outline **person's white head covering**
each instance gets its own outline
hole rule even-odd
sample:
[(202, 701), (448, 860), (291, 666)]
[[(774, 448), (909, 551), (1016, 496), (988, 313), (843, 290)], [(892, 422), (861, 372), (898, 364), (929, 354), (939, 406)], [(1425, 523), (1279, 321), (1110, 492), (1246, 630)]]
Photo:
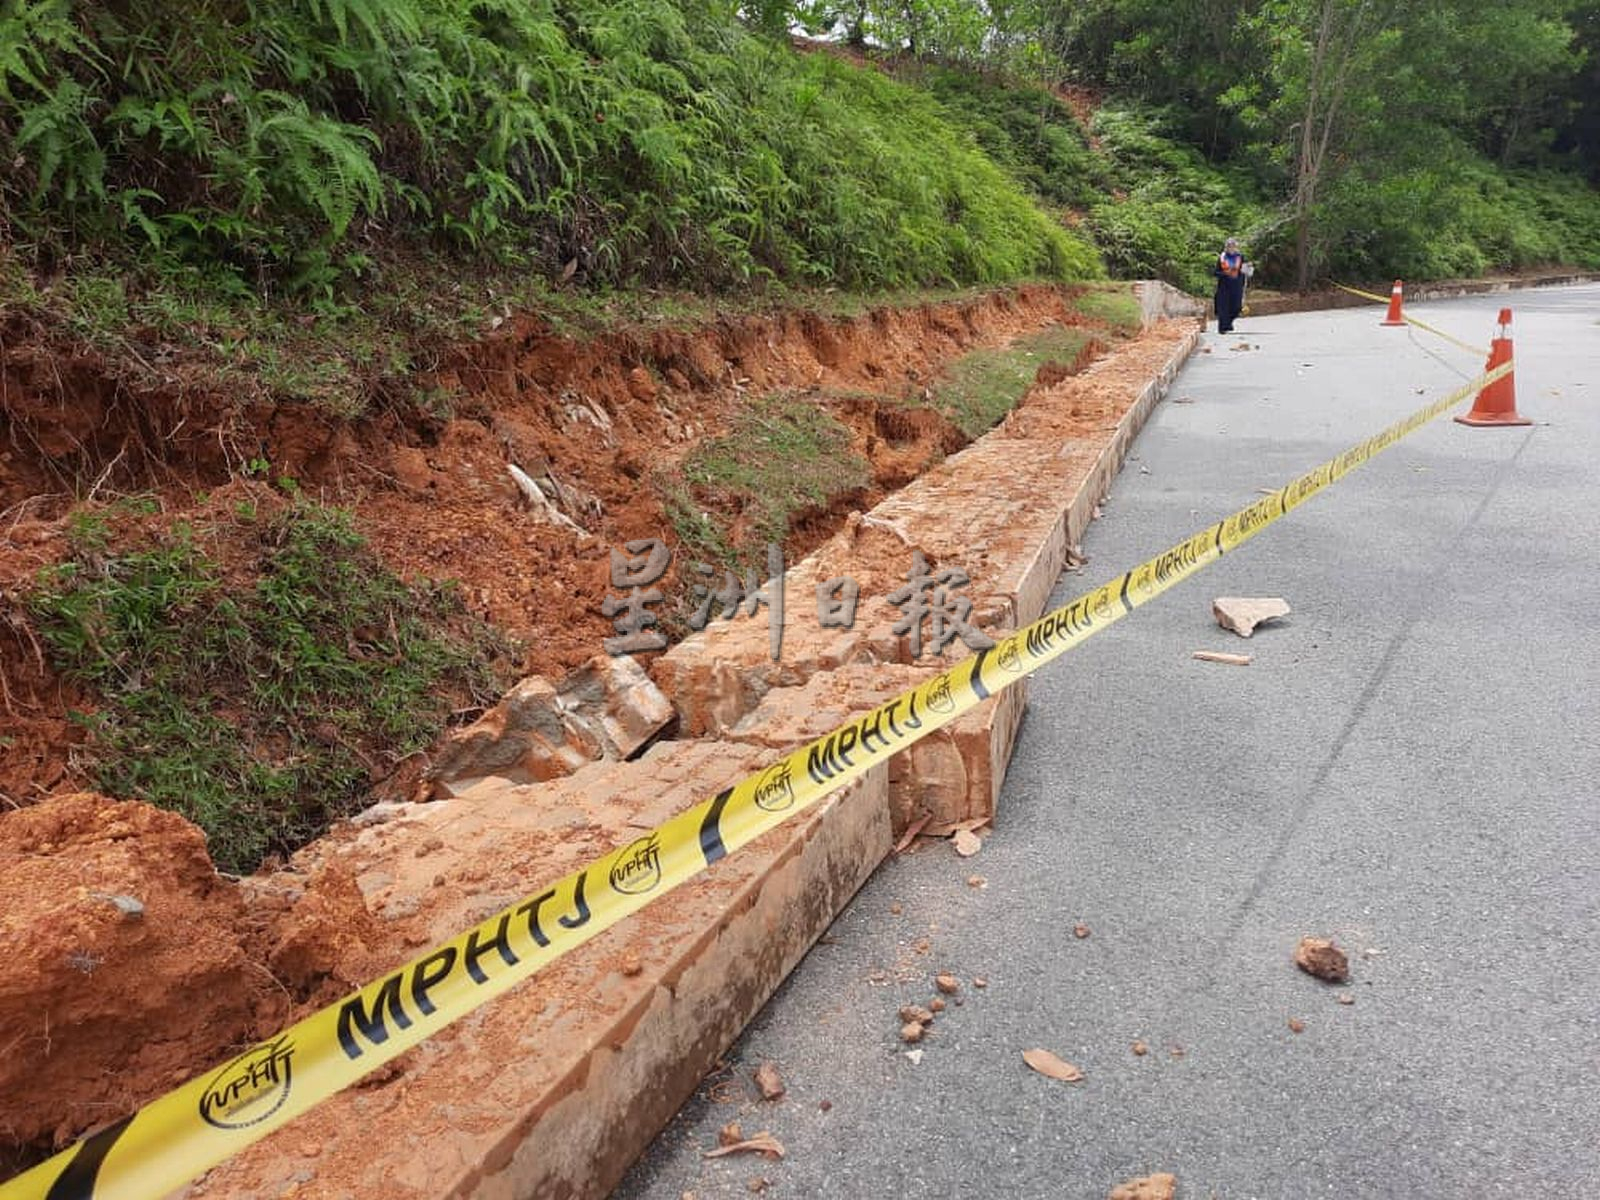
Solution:
[(1228, 237), (1225, 242), (1225, 250), (1234, 250), (1238, 248), (1239, 244), (1239, 240), (1235, 237)]

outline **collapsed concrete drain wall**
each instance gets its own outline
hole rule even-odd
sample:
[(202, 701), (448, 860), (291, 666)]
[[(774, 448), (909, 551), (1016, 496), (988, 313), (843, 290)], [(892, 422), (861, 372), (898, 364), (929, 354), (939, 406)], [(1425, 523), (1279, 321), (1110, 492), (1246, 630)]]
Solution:
[[(888, 851), (896, 829), (927, 812), (935, 828), (992, 815), (1025, 699), (1020, 686), (1009, 691), (559, 961), (546, 971), (210, 1174), (190, 1195), (430, 1196), (604, 1196)], [(1193, 322), (1161, 321), (1187, 301), (1160, 285), (1142, 289), (1148, 330), (1114, 357), (1036, 394), (998, 428), (847, 527), (788, 573), (792, 596), (807, 597), (818, 580), (853, 574), (864, 596), (853, 630), (825, 630), (800, 617), (786, 633), (782, 664), (769, 660), (765, 621), (731, 622), (681, 644), (656, 664), (655, 680), (677, 709), (681, 738), (652, 747), (637, 761), (596, 763), (545, 784), (483, 779), (442, 802), (391, 807), (349, 839), (320, 843), (296, 858), (311, 896), (323, 882), (355, 881), (377, 928), (369, 944), (347, 944), (329, 972), (364, 977), (391, 967), (614, 847), (937, 668), (914, 662), (889, 630), (898, 613), (882, 598), (901, 582), (914, 546), (938, 566), (963, 566), (973, 580), (976, 623), (1001, 631), (1036, 618), (1137, 431), (1199, 339)]]

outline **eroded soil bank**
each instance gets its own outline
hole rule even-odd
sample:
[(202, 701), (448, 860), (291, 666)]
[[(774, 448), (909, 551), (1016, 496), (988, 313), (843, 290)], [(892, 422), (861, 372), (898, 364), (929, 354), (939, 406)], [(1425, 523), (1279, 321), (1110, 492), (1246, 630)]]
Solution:
[[(305, 406), (242, 406), (173, 375), (171, 389), (133, 392), (102, 356), (8, 327), (0, 344), (0, 633), (0, 803), (13, 807), (90, 783), (72, 749), (86, 736), (68, 711), (94, 709), (96, 699), (60, 677), (19, 599), (41, 568), (69, 557), (75, 523), (137, 495), (147, 511), (111, 515), (112, 550), (186, 523), (208, 530), (227, 576), (243, 581), (252, 573), (249, 547), (228, 528), (236, 507), (281, 504), (284, 490), (348, 508), (381, 559), (402, 576), (457, 580), (467, 608), (518, 643), (515, 669), (557, 676), (594, 654), (611, 629), (599, 610), (608, 589), (608, 546), (634, 538), (659, 537), (676, 548), (684, 509), (739, 533), (746, 505), (741, 497), (681, 482), (684, 459), (720, 436), (756, 401), (775, 394), (817, 407), (847, 431), (850, 452), (868, 466), (846, 488), (788, 513), (784, 551), (793, 558), (821, 542), (852, 509), (864, 509), (970, 439), (930, 401), (944, 371), (962, 357), (1047, 328), (1074, 327), (1094, 336), (1064, 369), (1080, 368), (1114, 333), (1075, 306), (1076, 289), (1040, 285), (988, 292), (954, 302), (875, 310), (847, 319), (803, 313), (745, 317), (689, 329), (627, 329), (587, 341), (552, 335), (535, 317), (514, 320), (492, 337), (457, 350), (422, 391), (437, 399), (428, 410), (397, 407), (351, 422)], [(539, 482), (560, 517), (528, 504), (507, 469), (513, 463)], [(415, 763), (375, 779), (397, 796), (415, 784)]]
[[(1079, 308), (1075, 290), (1038, 286), (840, 320), (803, 314), (747, 318), (689, 331), (633, 331), (586, 343), (549, 336), (531, 319), (443, 366), (436, 384), (453, 399), (449, 417), (392, 411), (352, 423), (307, 410), (235, 409), (221, 396), (184, 392), (131, 395), (90, 356), (7, 336), (0, 438), (0, 664), (0, 796), (9, 811), (0, 817), (0, 929), (22, 969), (0, 991), (2, 1166), (16, 1166), (144, 1102), (230, 1051), (350, 989), (391, 954), (354, 882), (323, 870), (271, 871), (238, 882), (214, 872), (201, 833), (183, 819), (148, 806), (87, 795), (82, 728), (69, 711), (93, 709), (96, 699), (57, 675), (19, 597), (43, 568), (69, 554), (76, 521), (144, 496), (135, 516), (121, 508), (114, 537), (132, 542), (185, 522), (208, 528), (230, 575), (249, 578), (249, 555), (229, 550), (228, 515), (238, 505), (286, 504), (281, 484), (346, 507), (382, 558), (403, 575), (459, 578), (469, 607), (524, 644), (516, 668), (556, 675), (594, 654), (610, 626), (600, 614), (610, 543), (653, 535), (679, 544), (660, 482), (687, 456), (735, 428), (740, 415), (772, 395), (813, 406), (840, 424), (869, 474), (854, 486), (789, 513), (783, 544), (792, 561), (880, 499), (971, 439), (939, 397), (962, 361), (1050, 329), (1081, 329), (1071, 356), (1024, 365), (1035, 386), (1054, 386), (1121, 342), (1127, 330)], [(749, 498), (703, 489), (690, 494), (716, 519), (737, 526)], [(545, 484), (560, 519), (529, 505), (506, 470), (512, 462)], [(372, 799), (411, 794), (419, 765), (378, 778)], [(43, 1012), (57, 1028), (95, 1028), (95, 1038), (58, 1036), (38, 1023)], [(1085, 408), (1085, 432), (1113, 415)]]

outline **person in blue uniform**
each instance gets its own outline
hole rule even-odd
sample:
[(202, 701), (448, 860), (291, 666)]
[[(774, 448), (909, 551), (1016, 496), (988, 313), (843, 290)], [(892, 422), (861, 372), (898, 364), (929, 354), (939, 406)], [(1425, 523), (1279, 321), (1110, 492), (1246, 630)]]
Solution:
[(1214, 300), (1219, 333), (1226, 334), (1232, 332), (1233, 324), (1242, 309), (1246, 279), (1251, 269), (1239, 249), (1238, 239), (1229, 237), (1213, 268), (1217, 281)]

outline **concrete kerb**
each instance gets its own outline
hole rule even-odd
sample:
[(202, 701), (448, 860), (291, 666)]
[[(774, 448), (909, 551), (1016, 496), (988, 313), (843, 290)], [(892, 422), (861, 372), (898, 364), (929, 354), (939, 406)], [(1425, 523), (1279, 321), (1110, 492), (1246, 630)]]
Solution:
[[(376, 1081), (344, 1093), (207, 1176), (189, 1194), (318, 1194), (407, 1200), (427, 1196), (604, 1197), (888, 853), (896, 832), (922, 811), (935, 816), (929, 832), (992, 817), (1026, 703), (1019, 685), (687, 884), (428, 1043)], [(394, 819), (298, 864), (312, 879), (354, 876), (382, 939), (345, 973), (380, 973), (491, 910), (758, 768), (778, 750), (800, 744), (934, 670), (897, 661), (897, 642), (865, 632), (833, 631), (808, 672), (768, 677), (753, 687), (733, 662), (704, 662), (737, 697), (712, 739), (661, 743), (635, 762), (596, 762), (563, 779), (523, 786), (490, 778), (447, 801), (408, 806)], [(1031, 488), (1033, 541), (1007, 556), (990, 620), (1003, 629), (1035, 619), (1148, 416), (1201, 338), (1197, 328), (1173, 346), (1104, 442), (1025, 458), (1050, 472), (1044, 486)], [(747, 620), (715, 628), (719, 636), (751, 631), (747, 662), (766, 663), (765, 623)], [(1155, 287), (1142, 294), (1147, 324), (1186, 304), (1182, 294)], [(1014, 458), (1018, 433), (1001, 429), (963, 452), (975, 467), (1009, 435)], [(415, 1136), (376, 1140), (361, 1133), (380, 1124)], [(893, 609), (857, 617), (867, 629), (893, 620)], [(951, 561), (953, 542), (931, 548)]]
[[(189, 1197), (286, 1195), (424, 1200), (440, 1197), (604, 1197), (891, 849), (886, 767), (879, 767), (562, 958), (523, 984), (218, 1168), (187, 1190)], [(487, 784), (456, 799), (406, 806), (396, 818), (328, 851), (312, 869), (356, 880), (384, 945), (351, 970), (387, 969), (596, 856), (620, 830), (630, 837), (755, 770), (770, 757), (758, 746), (679, 741), (656, 746), (635, 762), (596, 764), (563, 779), (518, 787)]]
[[(925, 834), (940, 835), (963, 823), (995, 819), (1000, 791), (1025, 710), (1026, 680), (988, 701), (890, 762), (890, 792), (897, 834), (923, 816), (930, 818)], [(1030, 554), (1022, 556), (997, 589), (1009, 598), (1010, 619), (1002, 626), (1010, 630), (1041, 617), (1071, 548), (1077, 546), (1120, 470), (1132, 441), (1202, 338), (1198, 329), (1186, 336), (1119, 420), (1111, 438), (1100, 448)], [(783, 688), (772, 692), (760, 708), (726, 736), (736, 739), (760, 738), (775, 749), (791, 749), (825, 732), (810, 716), (819, 703), (815, 688), (802, 688), (790, 699)], [(931, 668), (904, 668), (904, 678), (887, 673), (887, 668), (837, 669), (835, 676), (849, 671), (859, 689), (851, 715), (865, 710), (933, 672)], [(1041, 504), (1055, 492), (1046, 487), (1035, 492)], [(786, 743), (780, 733), (788, 728), (796, 735)]]

